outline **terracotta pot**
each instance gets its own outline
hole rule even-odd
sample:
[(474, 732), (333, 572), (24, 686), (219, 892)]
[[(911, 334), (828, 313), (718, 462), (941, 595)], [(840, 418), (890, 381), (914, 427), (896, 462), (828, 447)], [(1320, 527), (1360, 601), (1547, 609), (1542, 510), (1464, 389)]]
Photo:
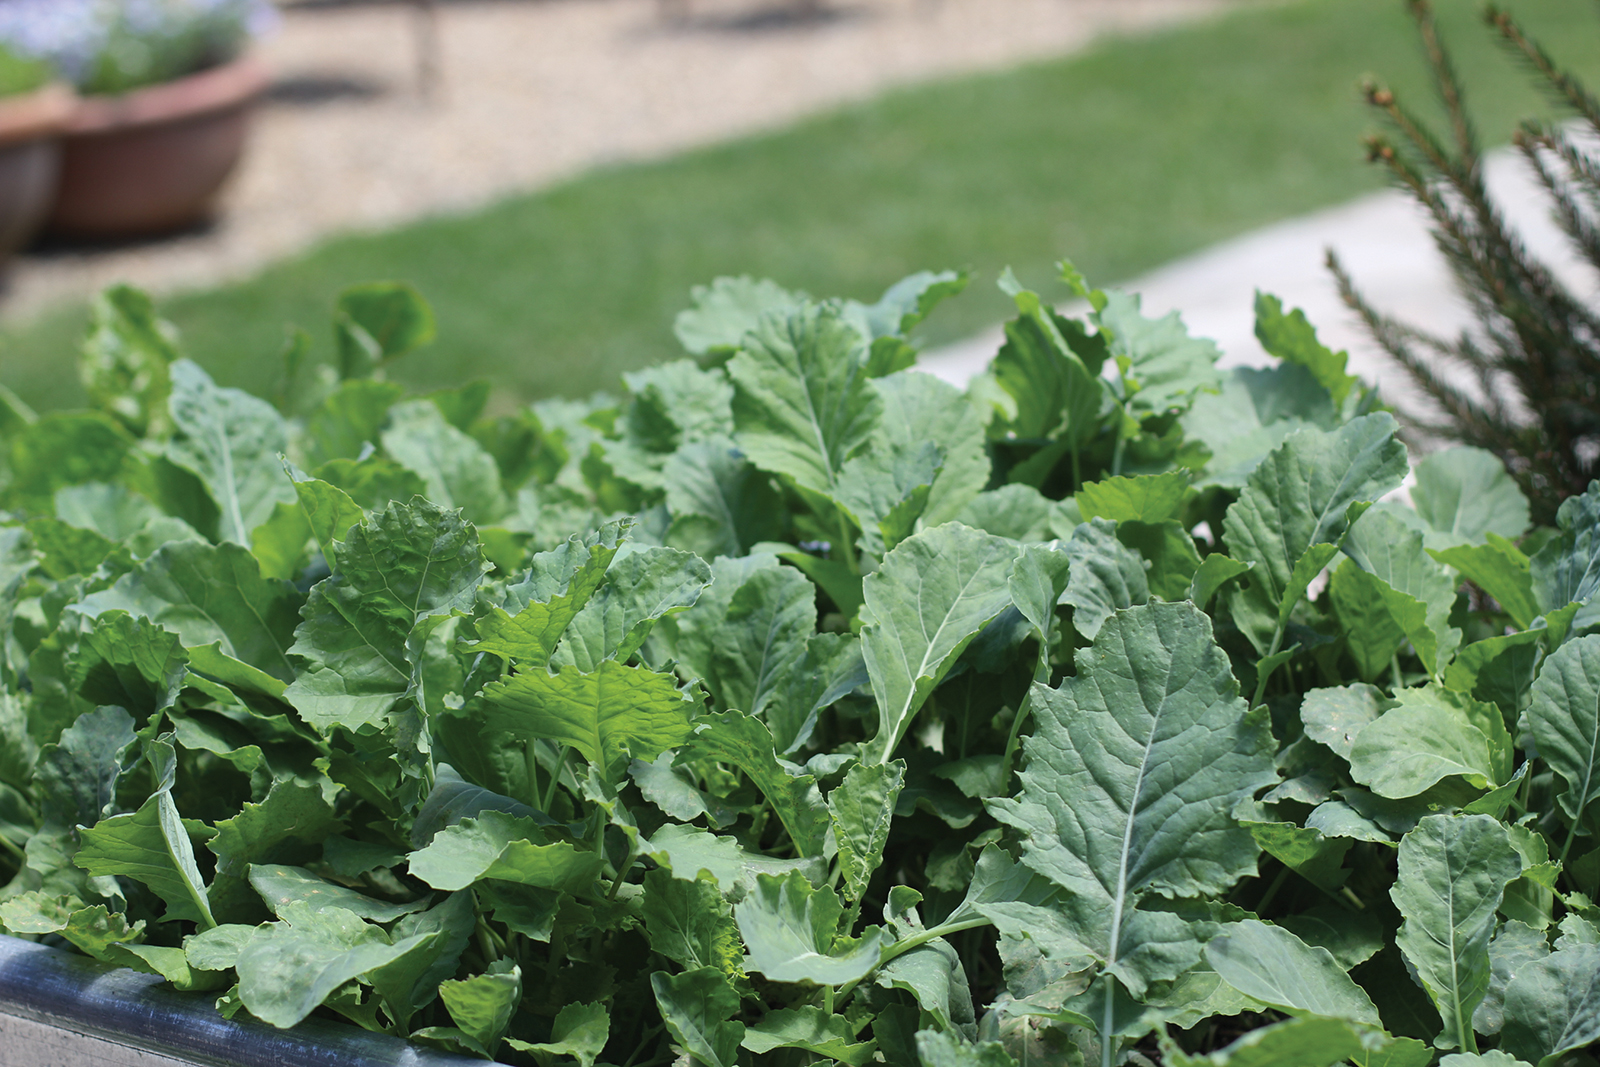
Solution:
[(60, 138), (74, 111), (75, 95), (64, 85), (51, 85), (27, 94), (0, 99), (0, 260), (26, 244), (47, 218), (56, 186), (61, 154)]
[(248, 56), (181, 79), (115, 96), (82, 98), (68, 126), (56, 202), (48, 223), (52, 232), (81, 238), (118, 238), (148, 235), (189, 226), (209, 216), (221, 187), (241, 157), (252, 109), (269, 81), (264, 66)]

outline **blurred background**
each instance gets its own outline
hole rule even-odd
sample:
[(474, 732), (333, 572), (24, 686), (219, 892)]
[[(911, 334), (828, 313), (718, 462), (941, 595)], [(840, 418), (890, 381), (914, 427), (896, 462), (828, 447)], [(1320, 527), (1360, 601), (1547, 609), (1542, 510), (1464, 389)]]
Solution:
[[(981, 367), (1009, 305), (992, 284), (1005, 265), (1046, 292), (1056, 259), (1069, 256), (1095, 284), (1134, 283), (1156, 311), (1174, 307), (1237, 360), (1254, 361), (1249, 294), (1258, 285), (1304, 307), (1337, 345), (1364, 344), (1321, 264), (1324, 245), (1339, 246), (1376, 305), (1448, 330), (1463, 314), (1417, 214), (1364, 157), (1361, 134), (1377, 125), (1357, 86), (1373, 74), (1429, 113), (1431, 87), (1404, 0), (281, 0), (0, 0), (0, 233), (12, 236), (0, 297), (0, 382), (40, 409), (82, 403), (70, 366), (93, 293), (116, 281), (147, 288), (182, 333), (186, 350), (224, 383), (271, 393), (291, 329), (306, 328), (314, 354), (332, 351), (327, 317), (340, 287), (377, 278), (412, 281), (437, 309), (439, 343), (400, 362), (393, 376), (419, 389), (490, 379), (505, 403), (612, 388), (620, 372), (681, 353), (670, 328), (693, 286), (730, 273), (763, 276), (814, 294), (874, 299), (890, 282), (919, 269), (972, 268), (976, 283), (923, 328), (932, 366), (954, 379)], [(1504, 144), (1519, 119), (1558, 112), (1482, 26), (1478, 0), (1438, 0), (1437, 11), (1485, 142)], [(1506, 6), (1580, 79), (1600, 76), (1600, 22), (1591, 0), (1514, 0)], [(1489, 168), (1503, 205), (1541, 243), (1548, 212), (1507, 157)]]

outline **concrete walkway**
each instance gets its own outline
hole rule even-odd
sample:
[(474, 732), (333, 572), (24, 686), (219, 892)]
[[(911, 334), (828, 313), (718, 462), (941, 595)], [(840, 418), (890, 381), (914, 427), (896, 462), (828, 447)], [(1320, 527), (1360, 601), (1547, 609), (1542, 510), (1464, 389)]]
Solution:
[(218, 223), (209, 231), (152, 243), (101, 249), (62, 249), (17, 260), (0, 303), (0, 321), (14, 321), (121, 280), (163, 293), (236, 279), (335, 233), (385, 228), (437, 212), (459, 211), (565, 179), (599, 164), (654, 157), (789, 122), (800, 116), (911, 82), (1069, 53), (1107, 32), (1131, 32), (1203, 16), (1238, 0), (827, 0), (819, 17), (794, 18), (795, 0), (463, 0), (437, 3), (437, 91), (424, 100), (418, 86), (418, 11), (411, 4), (316, 0), (286, 9), (282, 29), (261, 47), (278, 80)]
[[(1192, 334), (1215, 339), (1224, 354), (1223, 365), (1266, 365), (1273, 362), (1254, 338), (1254, 295), (1256, 288), (1280, 296), (1287, 306), (1303, 308), (1325, 345), (1349, 351), (1351, 371), (1379, 385), (1386, 401), (1415, 409), (1422, 399), (1406, 375), (1369, 339), (1356, 316), (1344, 305), (1324, 264), (1325, 250), (1333, 247), (1371, 304), (1408, 324), (1451, 338), (1474, 323), (1470, 311), (1455, 290), (1449, 269), (1432, 241), (1425, 213), (1399, 191), (1387, 191), (1258, 230), (1116, 286), (1142, 295), (1145, 313), (1160, 315), (1177, 309)], [(1490, 188), (1510, 224), (1563, 281), (1580, 293), (1595, 294), (1598, 278), (1573, 252), (1550, 216), (1550, 202), (1519, 156), (1508, 150), (1490, 156), (1486, 168)], [(1004, 338), (998, 327), (968, 341), (926, 353), (920, 363), (926, 369), (960, 385), (984, 369)], [(1062, 306), (1069, 314), (1082, 314), (1088, 307), (1080, 302)]]

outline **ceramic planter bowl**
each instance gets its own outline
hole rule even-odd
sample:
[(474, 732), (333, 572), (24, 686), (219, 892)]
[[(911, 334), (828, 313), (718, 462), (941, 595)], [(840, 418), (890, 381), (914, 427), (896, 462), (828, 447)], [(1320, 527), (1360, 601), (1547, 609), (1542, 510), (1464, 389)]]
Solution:
[(0, 99), (0, 261), (27, 243), (46, 220), (56, 187), (61, 154), (60, 137), (73, 114), (76, 97), (63, 85), (51, 85), (30, 93)]
[(87, 958), (0, 934), (0, 1067), (180, 1067), (192, 1065), (239, 1067), (486, 1067), (485, 1061), (433, 1051), (346, 1024), (314, 1018), (286, 1031), (247, 1019), (226, 1020), (212, 1007), (216, 994), (184, 994), (167, 987), (158, 977), (102, 964)]
[(211, 213), (220, 189), (241, 158), (253, 107), (269, 81), (264, 66), (249, 56), (178, 80), (115, 96), (82, 98), (72, 117), (64, 139), (60, 182), (49, 224), (50, 231), (75, 238), (112, 239), (151, 235), (199, 223)]

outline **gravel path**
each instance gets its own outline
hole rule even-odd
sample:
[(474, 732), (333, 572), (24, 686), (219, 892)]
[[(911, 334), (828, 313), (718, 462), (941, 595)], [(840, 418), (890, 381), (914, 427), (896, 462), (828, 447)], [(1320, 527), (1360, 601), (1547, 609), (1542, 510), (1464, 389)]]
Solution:
[(1209, 14), (1230, 0), (828, 0), (829, 16), (805, 21), (782, 17), (794, 0), (675, 0), (689, 15), (669, 19), (670, 0), (468, 0), (437, 6), (438, 84), (429, 100), (418, 92), (418, 12), (404, 4), (329, 5), (289, 8), (280, 31), (262, 47), (278, 79), (271, 104), (261, 113), (249, 155), (229, 191), (222, 220), (206, 232), (122, 248), (52, 250), (19, 258), (0, 297), (0, 320), (16, 321), (119, 280), (164, 292), (247, 276), (260, 265), (303, 249), (329, 234), (382, 228), (432, 213), (464, 209), (565, 178), (598, 164), (651, 157), (764, 128), (898, 84), (1071, 52), (1105, 32), (1131, 31)]

